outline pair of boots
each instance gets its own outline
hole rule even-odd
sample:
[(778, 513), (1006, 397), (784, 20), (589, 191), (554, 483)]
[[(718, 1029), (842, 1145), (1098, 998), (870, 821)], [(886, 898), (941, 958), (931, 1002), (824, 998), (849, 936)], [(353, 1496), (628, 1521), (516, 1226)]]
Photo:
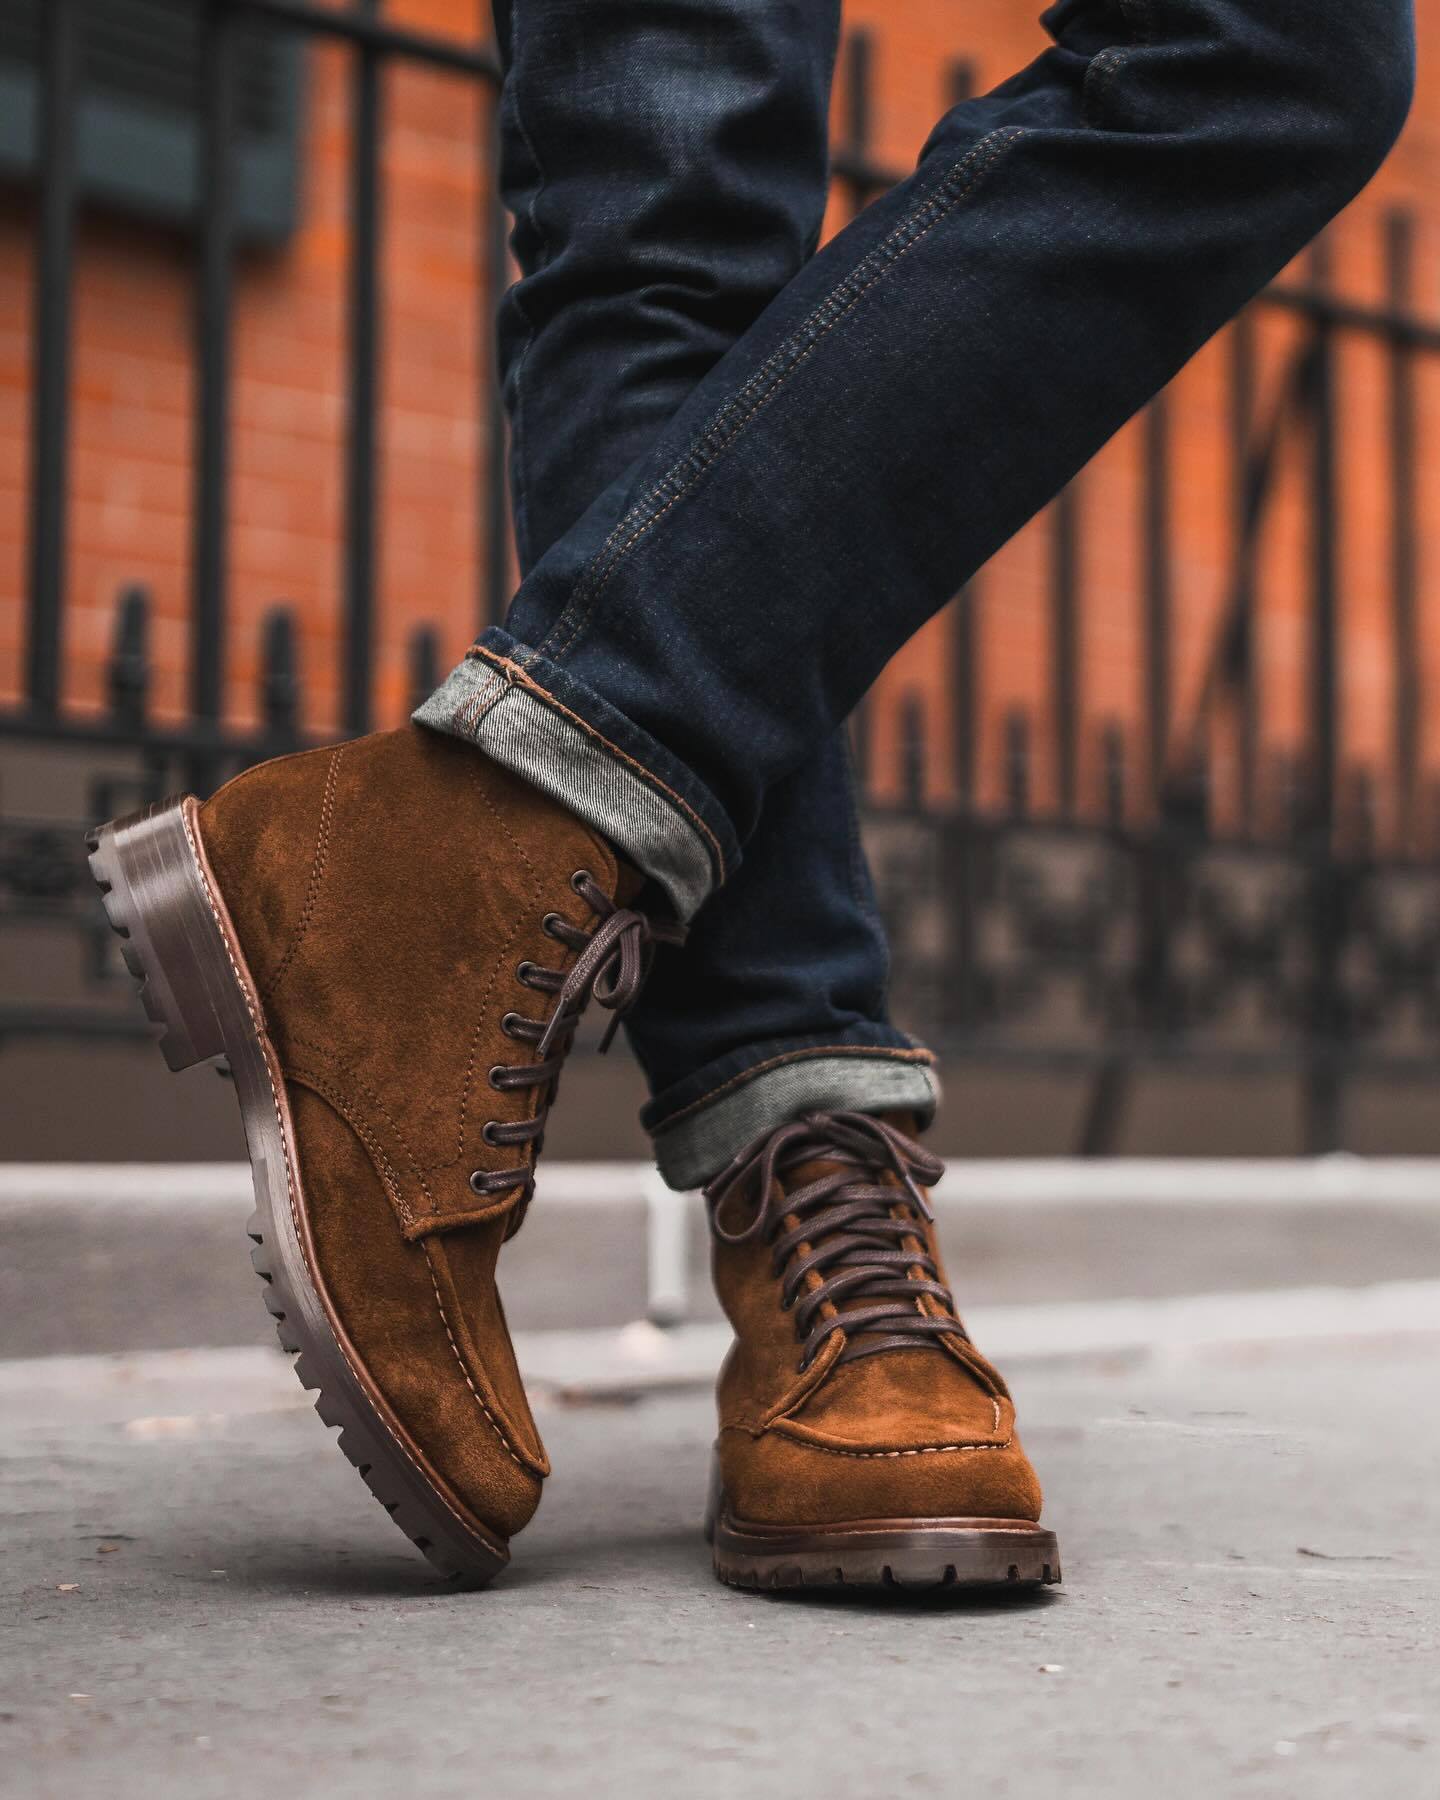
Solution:
[[(558, 804), (461, 743), (410, 727), (256, 766), (202, 805), (189, 797), (99, 829), (90, 861), (171, 1069), (227, 1058), (242, 1108), (257, 1197), (252, 1256), (283, 1343), (345, 1454), (395, 1521), (445, 1576), (483, 1583), (509, 1561), (509, 1540), (533, 1515), (549, 1466), (522, 1387), (494, 1276), (500, 1247), (522, 1223), (560, 1067), (590, 999), (620, 1015), (640, 988), (653, 944), (682, 934), (636, 906), (642, 882), (601, 839)], [(720, 1424), (708, 1529), (718, 1576), (736, 1585), (1041, 1583), (1060, 1579), (1054, 1536), (1039, 1526), (1040, 1488), (1016, 1437), (1010, 1395), (955, 1316), (922, 1189), (940, 1169), (894, 1118), (814, 1113), (763, 1135), (708, 1188), (717, 1287), (737, 1338), (719, 1379)]]

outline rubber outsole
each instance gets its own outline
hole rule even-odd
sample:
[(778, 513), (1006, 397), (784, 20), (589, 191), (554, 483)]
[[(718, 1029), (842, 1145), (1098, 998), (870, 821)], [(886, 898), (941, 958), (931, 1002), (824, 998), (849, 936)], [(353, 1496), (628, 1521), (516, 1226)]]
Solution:
[(932, 1591), (950, 1589), (980, 1592), (1043, 1588), (1063, 1580), (1055, 1533), (1025, 1520), (969, 1518), (902, 1518), (778, 1526), (750, 1523), (734, 1517), (713, 1463), (711, 1493), (705, 1524), (717, 1578), (728, 1585), (751, 1590), (819, 1589)]
[(375, 1388), (325, 1296), (312, 1260), (285, 1086), (265, 1025), (263, 1010), (200, 837), (195, 798), (185, 795), (100, 827), (88, 836), (90, 869), (146, 1011), (158, 1028), (159, 1048), (174, 1072), (209, 1061), (235, 1083), (250, 1159), (257, 1207), (247, 1225), (252, 1259), (281, 1343), (324, 1424), (339, 1430), (338, 1445), (392, 1520), (446, 1580), (468, 1587), (485, 1586), (510, 1560), (504, 1540), (467, 1515), (433, 1472)]

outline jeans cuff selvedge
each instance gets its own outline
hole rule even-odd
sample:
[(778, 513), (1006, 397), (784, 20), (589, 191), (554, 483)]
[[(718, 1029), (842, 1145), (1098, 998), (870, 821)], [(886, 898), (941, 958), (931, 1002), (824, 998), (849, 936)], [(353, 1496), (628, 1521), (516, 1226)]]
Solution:
[(590, 689), (497, 628), (491, 628), (411, 717), (420, 725), (467, 740), (582, 818), (663, 888), (681, 920), (688, 919), (738, 864), (739, 852), (729, 820), (703, 785), (668, 753)]
[(662, 1118), (653, 1103), (641, 1117), (651, 1134), (658, 1168), (668, 1186), (681, 1191), (699, 1187), (715, 1175), (756, 1136), (810, 1110), (852, 1110), (866, 1112), (906, 1111), (914, 1113), (921, 1129), (930, 1124), (939, 1101), (939, 1084), (930, 1052), (914, 1045), (836, 1042), (789, 1049), (771, 1047), (749, 1068), (722, 1080), (711, 1093)]

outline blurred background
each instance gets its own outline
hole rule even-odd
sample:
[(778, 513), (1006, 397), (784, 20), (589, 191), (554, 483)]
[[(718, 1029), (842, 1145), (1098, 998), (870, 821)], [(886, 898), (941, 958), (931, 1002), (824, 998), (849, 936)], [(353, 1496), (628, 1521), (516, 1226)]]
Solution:
[[(492, 183), (496, 74), (486, 9), (474, 0), (401, 0), (336, 9), (286, 0), (0, 0), (0, 1145), (8, 1159), (210, 1159), (238, 1154), (238, 1125), (220, 1083), (172, 1083), (151, 1048), (84, 874), (82, 826), (178, 786), (208, 791), (238, 766), (297, 744), (395, 723), (506, 602), (512, 579), (489, 319), (508, 268)], [(1424, 605), (1440, 550), (1440, 92), (1427, 15), (1415, 116), (1384, 171), (1354, 207), (896, 659), (855, 718), (870, 844), (895, 944), (895, 1011), (941, 1051), (949, 1094), (939, 1147), (968, 1154), (1423, 1151), (1440, 1149), (1440, 610)], [(832, 224), (840, 224), (906, 169), (947, 101), (996, 81), (1043, 46), (1039, 25), (1011, 0), (899, 7), (858, 0), (848, 8), (835, 102)], [(619, 1056), (577, 1058), (552, 1142), (561, 1156), (641, 1156), (636, 1072)]]
[[(232, 1094), (210, 1071), (165, 1072), (84, 866), (86, 826), (295, 746), (395, 724), (506, 603), (513, 579), (489, 320), (509, 270), (494, 190), (495, 64), (483, 0), (0, 0), (0, 1526), (12, 1654), (0, 1680), (0, 1791), (22, 1795), (344, 1794), (525, 1795), (774, 1792), (780, 1744), (788, 1791), (1026, 1793), (1433, 1798), (1440, 1201), (1440, 565), (1440, 7), (1423, 0), (1419, 96), (1406, 135), (1371, 188), (896, 659), (854, 720), (869, 842), (894, 943), (894, 1009), (942, 1055), (940, 1230), (969, 1329), (1011, 1379), (1067, 1559), (1060, 1601), (892, 1612), (740, 1599), (713, 1583), (698, 1530), (724, 1325), (708, 1289), (703, 1209), (659, 1187), (635, 1120), (642, 1087), (625, 1053), (572, 1057), (532, 1210), (502, 1269), (518, 1358), (558, 1475), (507, 1579), (482, 1598), (442, 1594), (310, 1419), (240, 1249), (251, 1184)], [(942, 108), (1042, 49), (1037, 0), (848, 0), (833, 119), (835, 227), (906, 171)]]

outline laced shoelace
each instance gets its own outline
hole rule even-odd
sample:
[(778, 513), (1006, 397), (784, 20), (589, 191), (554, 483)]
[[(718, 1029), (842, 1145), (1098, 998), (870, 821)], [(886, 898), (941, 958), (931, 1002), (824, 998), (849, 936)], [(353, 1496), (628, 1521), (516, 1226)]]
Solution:
[[(920, 1189), (939, 1180), (944, 1163), (883, 1119), (852, 1111), (811, 1112), (774, 1130), (747, 1148), (703, 1190), (713, 1231), (720, 1242), (731, 1246), (770, 1241), (776, 1278), (783, 1276), (781, 1306), (794, 1311), (803, 1372), (835, 1331), (848, 1339), (837, 1364), (887, 1350), (932, 1345), (945, 1334), (968, 1338), (932, 1256), (904, 1245), (918, 1237), (915, 1213), (929, 1223), (934, 1217)], [(786, 1193), (785, 1178), (802, 1165), (822, 1160), (833, 1167)], [(749, 1207), (749, 1222), (736, 1231), (726, 1227), (721, 1215)], [(938, 1303), (939, 1313), (922, 1312), (917, 1303), (923, 1295)], [(849, 1301), (848, 1309), (822, 1316), (828, 1307)], [(899, 1188), (879, 1178), (887, 1173), (899, 1179)], [(812, 1289), (806, 1282), (812, 1272), (822, 1277)], [(912, 1216), (894, 1216), (897, 1205)]]
[[(658, 920), (641, 911), (617, 907), (586, 869), (572, 874), (571, 889), (590, 906), (601, 922), (588, 931), (552, 911), (542, 920), (542, 931), (578, 955), (567, 972), (523, 960), (515, 974), (521, 984), (555, 998), (547, 1019), (531, 1019), (511, 1010), (501, 1020), (501, 1031), (518, 1042), (534, 1045), (538, 1059), (517, 1065), (495, 1064), (489, 1071), (490, 1086), (500, 1092), (542, 1089), (534, 1115), (521, 1121), (486, 1121), (480, 1135), (491, 1146), (534, 1147), (538, 1159), (548, 1113), (558, 1092), (559, 1076), (580, 1020), (591, 999), (612, 1014), (599, 1047), (603, 1054), (643, 986), (658, 944), (682, 945), (686, 929), (674, 921)], [(510, 1233), (517, 1229), (534, 1192), (534, 1159), (510, 1169), (473, 1171), (468, 1184), (477, 1195), (488, 1196), (520, 1187), (524, 1190)]]

